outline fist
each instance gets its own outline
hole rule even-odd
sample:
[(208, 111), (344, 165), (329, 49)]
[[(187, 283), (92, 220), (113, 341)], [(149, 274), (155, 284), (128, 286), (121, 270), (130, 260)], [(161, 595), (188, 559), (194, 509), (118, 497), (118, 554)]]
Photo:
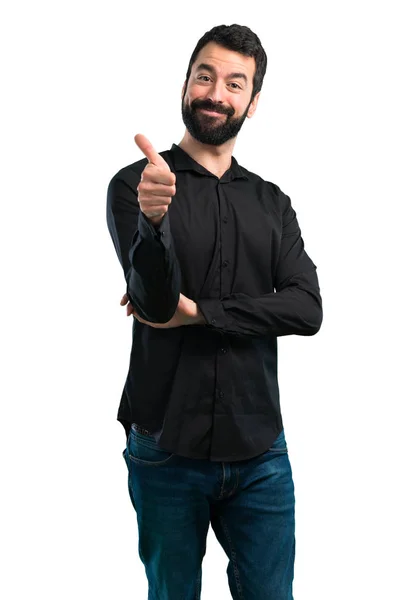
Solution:
[(141, 181), (137, 188), (138, 194), (138, 200), (141, 210), (152, 223), (156, 225), (160, 223), (168, 209), (176, 190), (175, 184), (176, 180), (175, 174), (171, 172), (170, 168), (164, 159), (157, 153), (152, 145), (146, 137), (141, 134), (137, 134), (134, 139), (137, 145), (149, 161), (142, 173)]

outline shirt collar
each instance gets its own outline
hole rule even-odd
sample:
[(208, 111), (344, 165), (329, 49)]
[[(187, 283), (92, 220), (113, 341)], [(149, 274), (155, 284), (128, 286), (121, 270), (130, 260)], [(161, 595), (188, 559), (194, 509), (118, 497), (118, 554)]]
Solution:
[[(216, 177), (216, 176), (194, 160), (192, 157), (176, 144), (172, 144), (170, 151), (171, 151), (173, 164), (176, 171), (192, 170), (204, 175)], [(234, 157), (232, 155), (230, 168), (224, 173), (220, 180), (220, 181), (227, 182), (237, 179), (249, 179)]]

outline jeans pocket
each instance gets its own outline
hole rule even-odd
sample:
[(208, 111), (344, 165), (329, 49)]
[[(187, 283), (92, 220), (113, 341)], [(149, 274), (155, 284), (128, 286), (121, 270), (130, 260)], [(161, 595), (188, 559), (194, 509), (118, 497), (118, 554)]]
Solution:
[(127, 443), (127, 451), (124, 457), (129, 459), (136, 464), (152, 466), (161, 466), (172, 460), (176, 455), (168, 451), (161, 449), (153, 436), (143, 434), (131, 428)]
[(289, 451), (288, 450), (284, 433), (283, 429), (267, 452), (278, 453), (286, 453)]

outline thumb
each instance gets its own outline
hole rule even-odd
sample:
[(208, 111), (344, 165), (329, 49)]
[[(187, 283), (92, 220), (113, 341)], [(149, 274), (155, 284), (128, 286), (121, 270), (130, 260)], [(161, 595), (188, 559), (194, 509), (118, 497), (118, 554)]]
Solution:
[(142, 134), (137, 134), (134, 138), (135, 142), (139, 148), (147, 158), (149, 162), (157, 166), (162, 167), (166, 167), (170, 170), (168, 165), (166, 162), (156, 151), (149, 140)]

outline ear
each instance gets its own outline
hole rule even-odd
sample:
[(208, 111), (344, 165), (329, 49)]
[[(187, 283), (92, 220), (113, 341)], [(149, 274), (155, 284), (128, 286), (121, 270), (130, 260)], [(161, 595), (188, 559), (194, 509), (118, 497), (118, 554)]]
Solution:
[(186, 79), (185, 82), (183, 84), (181, 92), (181, 100), (183, 100), (185, 90), (186, 84)]
[(250, 105), (248, 112), (247, 117), (250, 118), (252, 117), (256, 110), (260, 94), (260, 92), (258, 92), (253, 99)]

